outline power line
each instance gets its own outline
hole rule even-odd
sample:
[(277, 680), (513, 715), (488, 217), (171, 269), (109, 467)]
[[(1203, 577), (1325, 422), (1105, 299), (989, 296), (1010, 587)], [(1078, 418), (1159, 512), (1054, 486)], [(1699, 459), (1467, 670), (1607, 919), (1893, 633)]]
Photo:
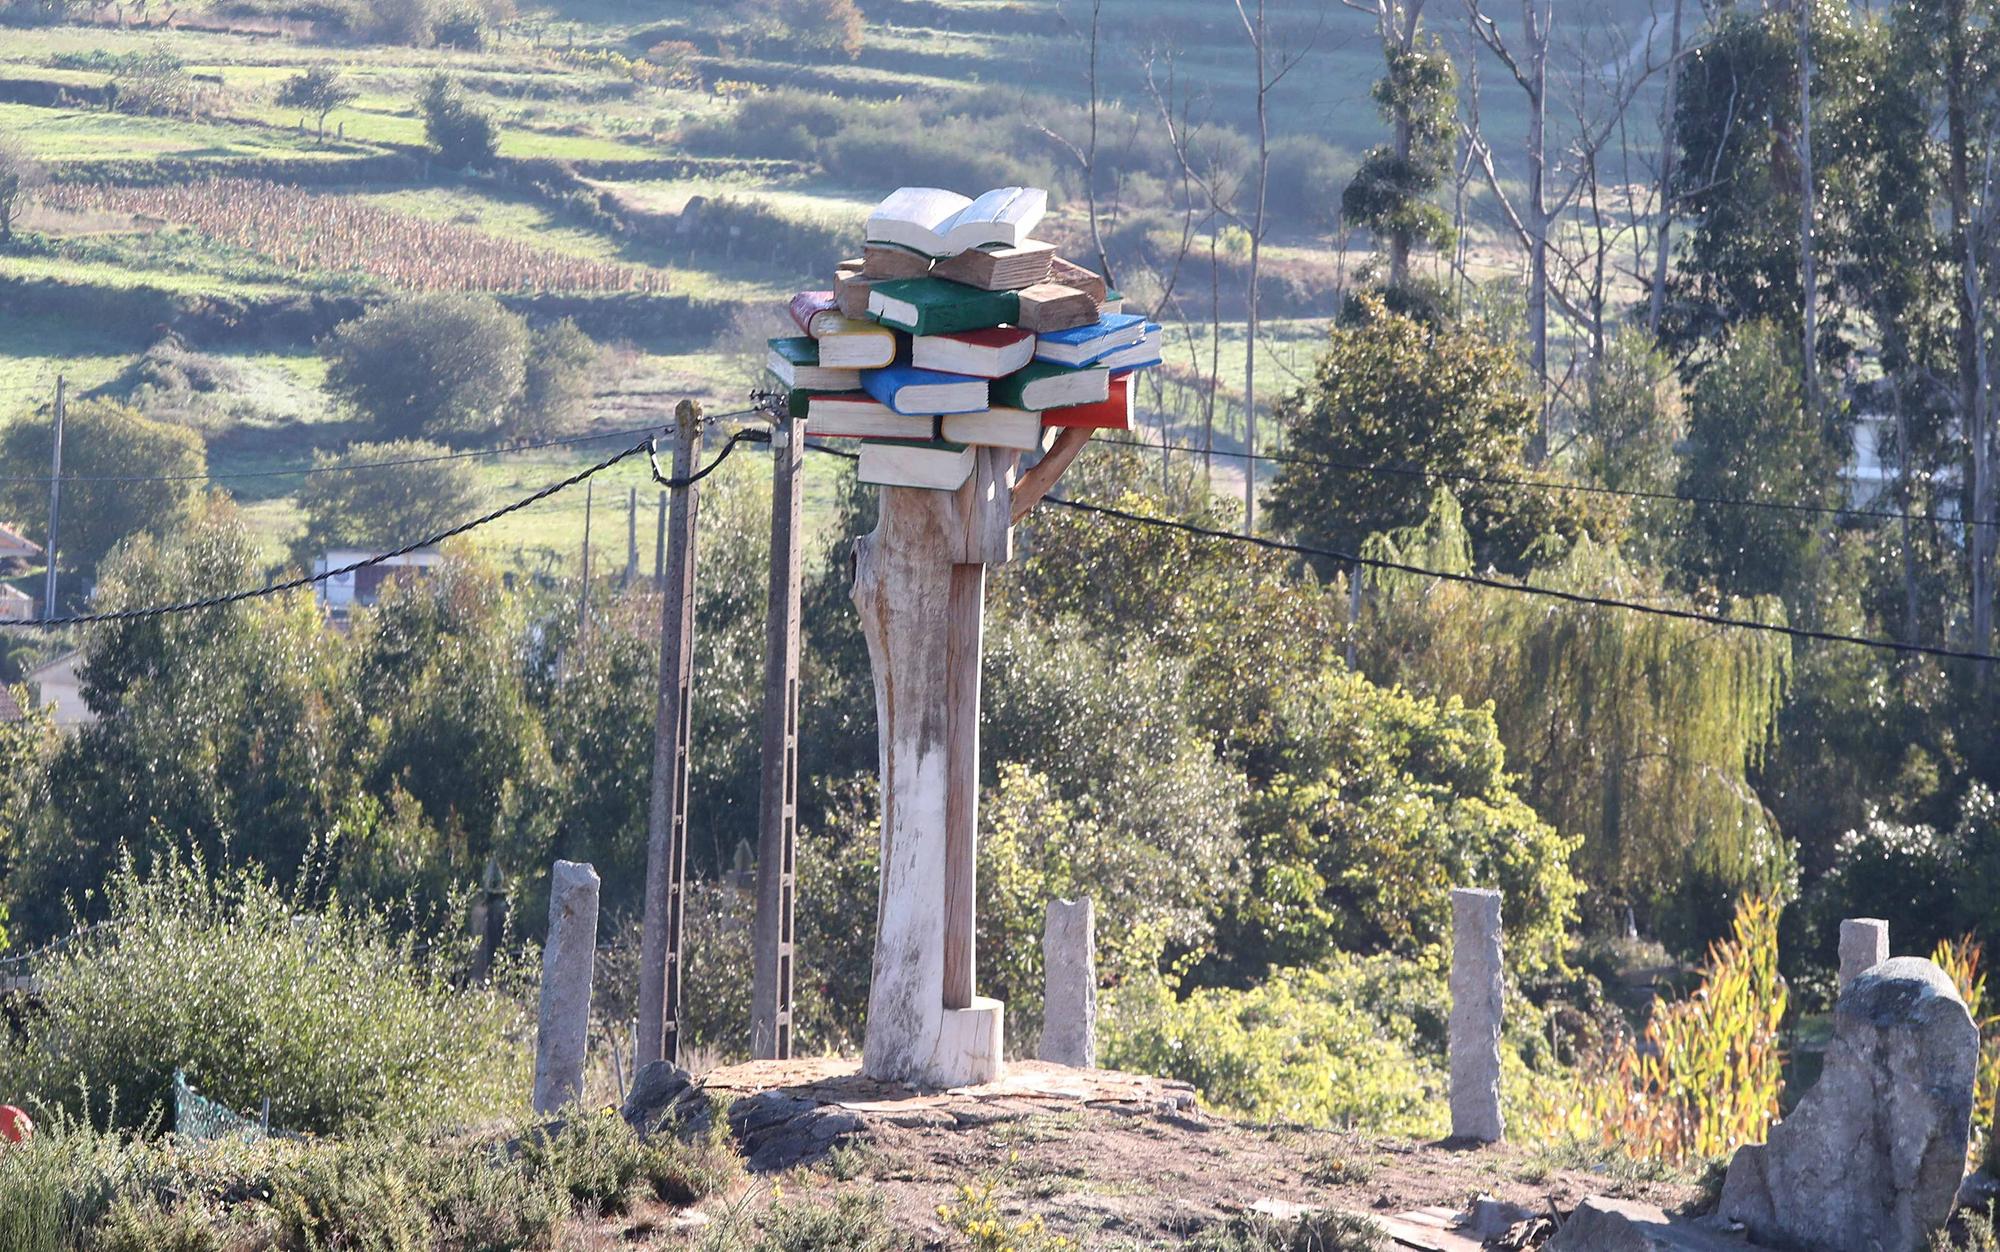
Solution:
[(1708, 495), (1686, 495), (1670, 492), (1612, 488), (1603, 486), (1382, 463), (1355, 462), (1279, 453), (1253, 453), (1204, 448), (1178, 443), (1156, 443), (1094, 435), (1093, 442), (1140, 449), (1178, 451), (1190, 454), (1253, 461), (1310, 466), (1354, 474), (1371, 474), (1474, 483), (1486, 485), (1719, 507), (1727, 507), (1932, 524), (2000, 526), (2000, 521), (1972, 520), (1932, 513), (1905, 513), (1894, 511)]
[[(1048, 496), (1044, 502), (1070, 509), (1204, 537), (1248, 544), (1265, 549), (1334, 560), (1345, 564), (1414, 575), (1501, 591), (1525, 594), (1591, 607), (1615, 609), (1736, 629), (1751, 630), (1818, 642), (1839, 643), (1898, 652), (1980, 662), (2000, 662), (2000, 655), (1830, 632), (1588, 594), (1465, 573), (1432, 569), (1404, 562), (1370, 557), (1217, 529), (1175, 519), (1145, 515), (1109, 506)], [(809, 442), (810, 449), (849, 460), (858, 460), (857, 454)]]
[[(154, 475), (64, 475), (60, 480), (67, 483), (84, 482), (128, 483), (186, 481), (209, 481), (307, 476), (329, 473), (364, 471), (386, 468), (509, 455), (673, 430), (671, 423), (647, 425), (588, 434), (421, 456), (362, 462), (347, 462), (273, 469)], [(0, 476), (0, 482), (45, 484), (51, 481), (50, 476)], [(754, 414), (758, 409), (745, 409), (714, 416), (711, 422)]]
[[(640, 453), (654, 454), (655, 440), (651, 437), (527, 496), (444, 531), (390, 551), (314, 574), (295, 577), (257, 587), (179, 603), (104, 612), (18, 620), (0, 620), (0, 627), (49, 627), (135, 620), (207, 609), (285, 593), (357, 572), (436, 545), (489, 524), (550, 497)], [(655, 465), (654, 478), (664, 487), (679, 487), (708, 476), (739, 442), (769, 438), (762, 431), (749, 430), (738, 432), (711, 463), (684, 480), (661, 477)]]

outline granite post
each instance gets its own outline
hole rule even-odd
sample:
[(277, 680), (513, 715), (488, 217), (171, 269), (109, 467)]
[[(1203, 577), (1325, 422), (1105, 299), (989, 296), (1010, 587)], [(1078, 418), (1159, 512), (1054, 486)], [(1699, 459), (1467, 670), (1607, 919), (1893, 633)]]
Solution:
[(1503, 979), (1500, 891), (1458, 888), (1451, 891), (1454, 941), (1450, 977), (1449, 1045), (1451, 1129), (1452, 1137), (1497, 1143), (1504, 1134), (1500, 1100), (1500, 1042), (1502, 1021)]
[(1841, 920), (1839, 927), (1839, 957), (1838, 990), (1844, 991), (1861, 973), (1889, 959), (1888, 921), (1880, 919), (1862, 918)]
[(537, 1055), (532, 1105), (537, 1113), (549, 1113), (582, 1097), (601, 880), (589, 864), (557, 860), (552, 871), (548, 936), (543, 952)]
[(1096, 1067), (1095, 1030), (1096, 1006), (1096, 981), (1094, 951), (1094, 907), (1091, 897), (1048, 901), (1043, 944), (1045, 968), (1045, 994), (1042, 1033), (1037, 1057), (1041, 1060), (1078, 1068)]

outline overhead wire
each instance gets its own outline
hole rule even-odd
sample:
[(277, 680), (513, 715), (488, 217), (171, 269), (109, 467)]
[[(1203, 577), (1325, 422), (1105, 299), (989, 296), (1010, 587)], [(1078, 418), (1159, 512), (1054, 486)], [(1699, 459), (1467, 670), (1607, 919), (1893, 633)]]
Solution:
[[(379, 554), (313, 574), (293, 577), (250, 588), (182, 602), (138, 608), (0, 621), (0, 628), (54, 627), (137, 620), (218, 607), (291, 592), (374, 567), (463, 535), (553, 496), (643, 452), (652, 458), (653, 476), (662, 487), (677, 488), (697, 482), (711, 474), (739, 443), (768, 439), (767, 433), (753, 429), (737, 432), (710, 463), (684, 479), (661, 476), (657, 463), (657, 436), (651, 436), (611, 456), (517, 500), (438, 533)], [(745, 410), (703, 419), (717, 422), (759, 410)]]
[[(1805, 628), (1697, 610), (1594, 595), (1471, 573), (1433, 569), (1392, 559), (1372, 557), (1203, 526), (1182, 520), (1142, 514), (1106, 505), (1050, 496), (1044, 502), (1060, 507), (1197, 536), (1252, 545), (1264, 549), (1333, 560), (1346, 565), (1401, 573), (1506, 592), (1529, 595), (1590, 607), (1626, 611), (1729, 628), (1755, 631), (1811, 641), (1842, 644), (1949, 659), (1991, 663), (2000, 660), (2000, 654), (1963, 650)], [(858, 460), (857, 454), (808, 441), (808, 449), (849, 460)]]

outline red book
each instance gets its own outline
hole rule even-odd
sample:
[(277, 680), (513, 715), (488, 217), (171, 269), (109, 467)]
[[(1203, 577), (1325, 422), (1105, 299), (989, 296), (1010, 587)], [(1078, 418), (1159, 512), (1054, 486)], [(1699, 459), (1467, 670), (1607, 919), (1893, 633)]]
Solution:
[(812, 291), (797, 293), (789, 303), (790, 315), (802, 334), (817, 337), (814, 328), (814, 322), (827, 314), (839, 315), (840, 309), (834, 293), (830, 291)]
[(1127, 375), (1113, 375), (1109, 383), (1109, 394), (1105, 400), (1085, 404), (1045, 410), (1042, 415), (1043, 427), (1127, 430), (1132, 426), (1135, 394)]

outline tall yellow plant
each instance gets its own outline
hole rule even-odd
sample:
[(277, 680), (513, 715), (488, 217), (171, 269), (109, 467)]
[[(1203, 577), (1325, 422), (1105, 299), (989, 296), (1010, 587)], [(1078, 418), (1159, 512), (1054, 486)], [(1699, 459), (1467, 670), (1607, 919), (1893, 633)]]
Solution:
[(1597, 1141), (1634, 1157), (1681, 1165), (1718, 1157), (1745, 1142), (1763, 1140), (1778, 1114), (1782, 1081), (1779, 1029), (1787, 1004), (1787, 990), (1777, 968), (1777, 909), (1768, 898), (1745, 896), (1737, 906), (1730, 936), (1711, 945), (1701, 985), (1686, 999), (1658, 1003), (1639, 1041), (1625, 1040), (1580, 1067), (1571, 1090), (1531, 1096), (1526, 1120), (1548, 1137)]
[(1983, 963), (1983, 945), (1969, 933), (1959, 938), (1940, 941), (1931, 959), (1954, 981), (1980, 1033), (1981, 1045), (1974, 1094), (1973, 1129), (1975, 1136), (1984, 1140), (1986, 1160), (1991, 1164), (1996, 1146), (1993, 1133), (1997, 1108), (2000, 1104), (2000, 1017), (1988, 1014), (1986, 973)]

